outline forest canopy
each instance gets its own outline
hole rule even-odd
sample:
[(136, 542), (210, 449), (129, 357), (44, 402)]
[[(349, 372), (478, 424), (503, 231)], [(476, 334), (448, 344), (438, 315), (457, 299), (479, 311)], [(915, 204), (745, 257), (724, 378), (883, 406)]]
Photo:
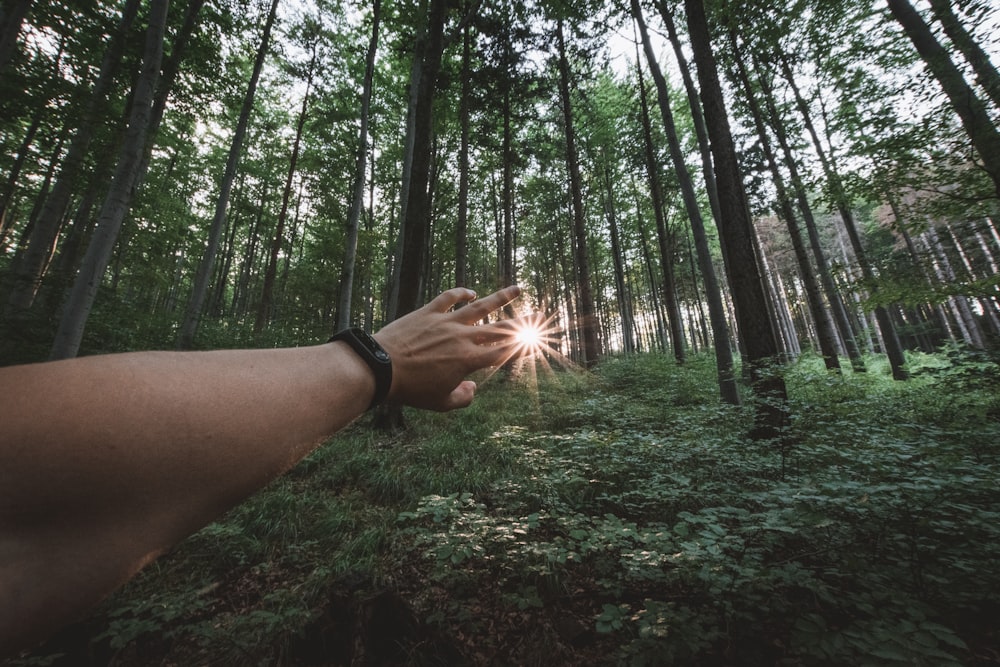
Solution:
[(858, 2), (728, 3), (444, 2), (355, 4), (331, 1), (43, 2), (5, 0), (0, 53), (0, 172), (0, 263), (5, 363), (127, 349), (255, 346), (314, 342), (349, 323), (375, 329), (456, 283), (484, 291), (516, 282), (527, 288), (526, 304), (553, 319), (554, 350), (587, 367), (604, 355), (666, 349), (677, 357), (715, 349), (723, 398), (734, 403), (732, 350), (751, 367), (815, 352), (834, 370), (845, 356), (857, 371), (866, 352), (888, 354), (895, 378), (906, 377), (904, 350), (932, 350), (948, 341), (985, 349), (1000, 332), (997, 293), (1000, 87), (996, 67), (998, 11), (989, 2)]

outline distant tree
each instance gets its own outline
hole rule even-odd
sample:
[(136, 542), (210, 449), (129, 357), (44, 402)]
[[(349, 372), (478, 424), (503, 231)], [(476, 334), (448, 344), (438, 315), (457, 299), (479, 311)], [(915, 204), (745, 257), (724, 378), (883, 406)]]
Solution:
[(192, 290), (180, 328), (177, 343), (178, 349), (188, 349), (192, 347), (199, 324), (226, 219), (233, 183), (235, 178), (261, 72), (269, 47), (272, 28), (276, 17), (279, 0), (272, 0), (256, 54), (253, 69), (230, 146), (225, 170), (220, 183), (220, 191), (216, 200), (214, 216), (209, 231), (209, 238), (195, 276)]

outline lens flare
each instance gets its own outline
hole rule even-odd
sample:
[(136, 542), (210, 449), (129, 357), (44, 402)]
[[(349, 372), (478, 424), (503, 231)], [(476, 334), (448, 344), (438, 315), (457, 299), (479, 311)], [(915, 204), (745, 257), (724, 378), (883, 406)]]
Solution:
[(527, 325), (515, 331), (514, 337), (517, 344), (527, 349), (535, 349), (541, 344), (542, 333), (540, 329), (533, 325)]

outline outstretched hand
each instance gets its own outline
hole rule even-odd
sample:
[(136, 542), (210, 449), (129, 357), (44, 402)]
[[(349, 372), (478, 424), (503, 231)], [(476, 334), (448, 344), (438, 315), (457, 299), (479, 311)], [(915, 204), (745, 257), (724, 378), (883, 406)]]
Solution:
[[(443, 411), (469, 406), (474, 397), (477, 383), (465, 378), (475, 370), (504, 363), (517, 349), (512, 335), (514, 319), (481, 325), (484, 318), (520, 295), (520, 287), (510, 286), (476, 301), (476, 293), (466, 288), (454, 288), (443, 293), (423, 307), (391, 323), (374, 335), (390, 356), (393, 364), (393, 381), (387, 400), (419, 408)], [(462, 308), (452, 309), (461, 302), (472, 302)]]

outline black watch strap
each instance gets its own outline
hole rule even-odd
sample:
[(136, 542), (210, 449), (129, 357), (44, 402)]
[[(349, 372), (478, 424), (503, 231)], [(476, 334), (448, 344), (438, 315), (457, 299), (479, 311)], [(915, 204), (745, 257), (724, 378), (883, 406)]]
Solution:
[(331, 337), (328, 342), (344, 341), (364, 360), (374, 373), (375, 381), (375, 393), (370, 405), (369, 410), (384, 402), (390, 390), (392, 382), (392, 363), (389, 355), (369, 333), (360, 328), (352, 327), (338, 332)]

